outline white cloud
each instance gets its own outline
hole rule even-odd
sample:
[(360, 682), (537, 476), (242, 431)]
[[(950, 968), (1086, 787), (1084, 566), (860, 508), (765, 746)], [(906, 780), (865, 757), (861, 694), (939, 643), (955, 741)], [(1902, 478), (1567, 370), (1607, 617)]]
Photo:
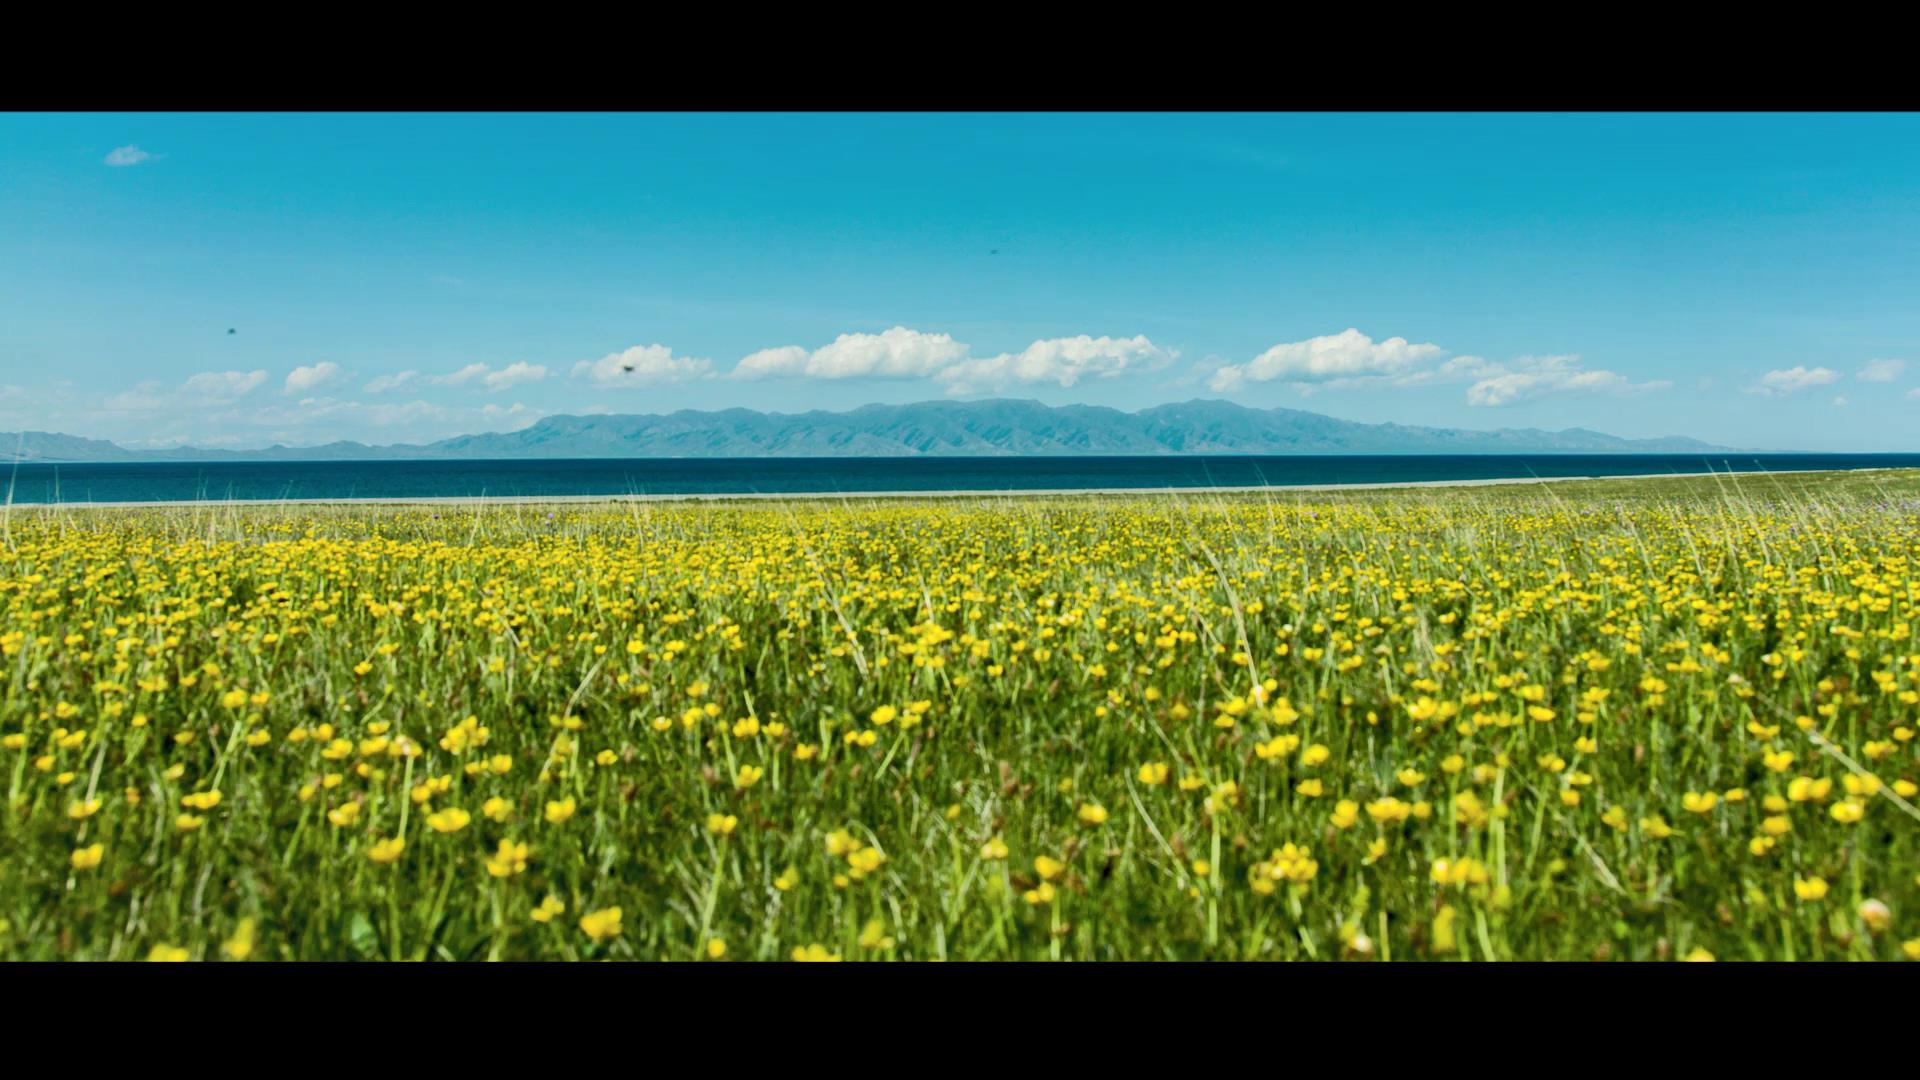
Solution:
[(1274, 346), (1246, 364), (1224, 366), (1214, 373), (1211, 384), (1215, 391), (1228, 392), (1248, 381), (1261, 382), (1280, 380), (1305, 383), (1402, 375), (1443, 354), (1445, 350), (1431, 343), (1414, 344), (1398, 336), (1377, 343), (1357, 329), (1350, 328), (1342, 332)]
[(199, 448), (230, 448), (253, 445), (254, 440), (245, 435), (204, 433), (196, 434), (175, 433), (161, 436), (141, 437), (124, 437), (111, 440), (126, 448), (135, 450), (172, 449), (188, 446)]
[(448, 375), (428, 376), (425, 381), (432, 385), (459, 386), (477, 379), (484, 378), (491, 369), (486, 363), (471, 363)]
[(405, 387), (420, 378), (420, 372), (411, 369), (392, 374), (379, 376), (364, 385), (363, 390), (368, 393), (378, 394)]
[(860, 333), (842, 334), (831, 343), (808, 353), (796, 345), (759, 351), (742, 360), (731, 373), (731, 378), (746, 379), (798, 375), (816, 378), (835, 379), (863, 377), (884, 378), (920, 378), (933, 375), (966, 357), (968, 346), (953, 339), (949, 334), (928, 334), (897, 326), (878, 334)]
[(843, 333), (831, 343), (810, 351), (796, 344), (761, 350), (742, 358), (727, 376), (739, 380), (803, 377), (832, 380), (854, 378), (933, 379), (945, 384), (950, 394), (967, 394), (1015, 384), (1027, 385), (1049, 383), (1069, 388), (1088, 378), (1106, 378), (1164, 366), (1178, 355), (1153, 343), (1143, 335), (1127, 338), (1083, 335), (1035, 341), (1019, 352), (985, 357), (970, 357), (969, 346), (944, 333), (931, 334), (896, 326), (881, 333)]
[(1082, 336), (1037, 340), (1018, 353), (963, 360), (940, 371), (937, 378), (948, 383), (948, 393), (964, 394), (1011, 384), (1051, 383), (1070, 388), (1084, 378), (1111, 378), (1136, 370), (1160, 367), (1174, 360), (1177, 354), (1155, 345), (1144, 335), (1127, 338)]
[[(348, 439), (371, 443), (421, 443), (451, 435), (514, 429), (547, 414), (522, 403), (457, 406), (427, 401), (351, 400), (317, 393), (262, 396), (254, 393), (268, 381), (267, 372), (204, 372), (173, 386), (150, 380), (114, 396), (86, 414), (86, 419), (124, 445), (230, 447), (280, 444), (307, 446)], [(310, 372), (290, 381), (295, 392), (303, 385), (344, 381), (343, 373), (322, 378)], [(501, 370), (509, 382), (530, 377), (509, 367)], [(388, 377), (390, 382), (426, 384), (418, 375), (405, 379)]]
[(101, 407), (108, 413), (138, 413), (224, 405), (237, 401), (265, 383), (269, 375), (263, 369), (249, 372), (233, 371), (196, 373), (174, 389), (154, 380), (141, 381), (134, 388), (108, 397)]
[(1848, 403), (1848, 399), (1843, 395), (1832, 398), (1832, 404), (1837, 407), (1845, 407)]
[(1836, 382), (1841, 378), (1840, 372), (1824, 367), (1807, 368), (1803, 364), (1787, 369), (1778, 369), (1767, 372), (1756, 386), (1748, 388), (1752, 392), (1768, 395), (1785, 395), (1812, 387), (1826, 385)]
[(628, 348), (622, 352), (609, 354), (597, 361), (581, 361), (575, 364), (571, 373), (574, 378), (584, 378), (599, 386), (609, 387), (626, 386), (634, 387), (681, 382), (708, 377), (713, 369), (711, 361), (703, 358), (675, 357), (668, 346), (656, 344)]
[(231, 371), (198, 373), (186, 380), (181, 389), (182, 396), (206, 403), (215, 403), (233, 400), (246, 395), (266, 382), (268, 376), (265, 370), (255, 370), (250, 372)]
[(1900, 376), (1906, 367), (1905, 361), (1897, 359), (1877, 359), (1869, 362), (1855, 375), (1856, 379), (1863, 382), (1881, 383), (1892, 382)]
[(1577, 354), (1541, 357), (1523, 357), (1506, 364), (1475, 359), (1475, 381), (1467, 388), (1466, 396), (1469, 406), (1498, 407), (1552, 393), (1604, 392), (1613, 393), (1643, 392), (1670, 388), (1671, 382), (1663, 380), (1635, 384), (1619, 373), (1603, 369), (1586, 369)]
[(314, 365), (297, 367), (286, 376), (282, 392), (288, 394), (309, 392), (336, 379), (342, 374), (342, 370), (338, 364), (328, 361), (324, 361)]
[(545, 365), (517, 362), (495, 370), (489, 364), (474, 362), (448, 374), (426, 375), (411, 369), (374, 378), (365, 384), (363, 389), (366, 393), (380, 394), (414, 385), (459, 387), (477, 383), (490, 391), (502, 391), (524, 383), (541, 381), (553, 374)]
[(273, 406), (249, 412), (243, 416), (228, 416), (228, 420), (240, 420), (254, 426), (296, 427), (317, 422), (350, 420), (375, 427), (386, 427), (443, 422), (466, 411), (420, 400), (402, 403), (366, 403), (323, 397), (302, 398), (291, 408)]
[[(1389, 378), (1379, 377), (1335, 380), (1324, 385), (1332, 387), (1385, 384), (1398, 387), (1479, 380), (1508, 373), (1512, 366), (1472, 355), (1453, 356), (1438, 365), (1416, 367)], [(1527, 362), (1533, 358), (1523, 358), (1518, 364)]]
[(103, 158), (103, 163), (111, 167), (127, 167), (137, 165), (152, 159), (153, 155), (141, 149), (136, 145), (129, 144), (114, 149)]
[(158, 382), (144, 381), (132, 389), (113, 395), (103, 403), (103, 408), (110, 412), (142, 412), (159, 410), (169, 403), (170, 395)]
[(482, 380), (487, 389), (491, 391), (501, 391), (523, 383), (542, 381), (550, 374), (546, 366), (521, 362), (516, 362), (502, 369), (487, 373)]
[(924, 377), (964, 357), (969, 347), (956, 341), (948, 334), (928, 334), (896, 326), (880, 334), (842, 334), (832, 343), (814, 351), (807, 361), (806, 375), (827, 378), (870, 377)]
[[(447, 435), (518, 428), (537, 419), (545, 413), (517, 402), (510, 406), (490, 404), (476, 408), (449, 406), (422, 400), (371, 403), (317, 396), (304, 398), (291, 405), (272, 404), (263, 407), (212, 413), (200, 423), (206, 427), (227, 429), (226, 441), (258, 445), (263, 440), (295, 444), (315, 444), (347, 438), (385, 442), (422, 442)], [(208, 446), (215, 435), (187, 434), (183, 441)], [(253, 432), (252, 436), (232, 434), (234, 429)]]
[(1620, 373), (1586, 366), (1578, 355), (1526, 356), (1503, 362), (1472, 355), (1455, 356), (1437, 363), (1447, 350), (1431, 343), (1414, 344), (1399, 336), (1377, 342), (1356, 329), (1275, 346), (1245, 364), (1225, 364), (1214, 371), (1208, 383), (1217, 392), (1233, 392), (1249, 382), (1283, 381), (1305, 395), (1321, 390), (1360, 387), (1407, 387), (1467, 382), (1465, 397), (1470, 406), (1499, 407), (1549, 394), (1592, 392), (1630, 393), (1666, 389), (1672, 384), (1664, 380), (1635, 383)]
[(760, 350), (745, 357), (737, 364), (729, 377), (736, 379), (754, 379), (770, 377), (804, 375), (810, 353), (800, 346), (786, 346)]

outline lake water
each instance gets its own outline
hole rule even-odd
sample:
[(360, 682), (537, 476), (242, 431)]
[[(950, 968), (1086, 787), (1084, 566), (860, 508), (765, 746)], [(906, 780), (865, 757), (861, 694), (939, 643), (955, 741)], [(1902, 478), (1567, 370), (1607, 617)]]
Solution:
[(18, 504), (151, 501), (655, 495), (1144, 489), (1426, 482), (1458, 480), (1920, 467), (1920, 454), (1745, 454), (1515, 455), (1345, 455), (1101, 457), (642, 459), (339, 462), (287, 462), (20, 464), (12, 470), (12, 501)]

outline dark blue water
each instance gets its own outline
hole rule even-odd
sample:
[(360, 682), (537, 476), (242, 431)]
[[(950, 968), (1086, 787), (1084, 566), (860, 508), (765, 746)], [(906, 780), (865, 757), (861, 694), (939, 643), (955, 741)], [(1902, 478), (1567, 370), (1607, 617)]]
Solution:
[(1137, 489), (1416, 482), (1537, 477), (1620, 476), (1712, 472), (1775, 472), (1920, 466), (1920, 454), (1377, 455), (761, 459), (591, 459), (456, 461), (21, 464), (12, 476), (14, 503), (461, 497), (518, 497), (913, 491), (1000, 491), (1121, 488)]

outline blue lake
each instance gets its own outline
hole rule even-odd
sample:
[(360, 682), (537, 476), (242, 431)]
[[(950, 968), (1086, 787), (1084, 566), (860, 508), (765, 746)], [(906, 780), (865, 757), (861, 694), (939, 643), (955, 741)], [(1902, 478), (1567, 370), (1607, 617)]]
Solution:
[(1327, 455), (1255, 456), (655, 459), (320, 462), (192, 462), (20, 464), (11, 473), (13, 503), (266, 500), (303, 499), (680, 495), (1188, 488), (1425, 482), (1459, 480), (1920, 467), (1920, 454), (1514, 454), (1510, 455)]

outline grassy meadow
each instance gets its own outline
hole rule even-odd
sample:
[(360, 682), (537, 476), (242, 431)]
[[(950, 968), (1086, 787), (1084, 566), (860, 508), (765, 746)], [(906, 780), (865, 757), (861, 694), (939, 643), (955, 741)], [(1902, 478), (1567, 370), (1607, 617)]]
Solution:
[(1162, 959), (1468, 960), (1920, 959), (1920, 477), (1879, 472), (1361, 492), (695, 503), (11, 509), (0, 558), (0, 958), (16, 960), (545, 959), (803, 960)]

